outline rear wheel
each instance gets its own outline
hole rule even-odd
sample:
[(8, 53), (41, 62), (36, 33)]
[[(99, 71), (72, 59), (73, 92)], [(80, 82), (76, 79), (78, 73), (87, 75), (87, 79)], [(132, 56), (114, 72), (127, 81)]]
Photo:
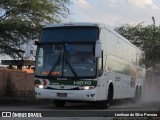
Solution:
[(140, 87), (136, 87), (135, 96), (134, 100), (135, 100), (136, 103), (141, 97), (142, 95), (142, 88)]
[(65, 101), (58, 100), (54, 100), (54, 103), (56, 107), (64, 107), (65, 105)]
[(136, 87), (135, 96), (135, 100), (138, 100), (138, 87)]
[(142, 96), (142, 88), (140, 86), (138, 93), (138, 98), (139, 100)]

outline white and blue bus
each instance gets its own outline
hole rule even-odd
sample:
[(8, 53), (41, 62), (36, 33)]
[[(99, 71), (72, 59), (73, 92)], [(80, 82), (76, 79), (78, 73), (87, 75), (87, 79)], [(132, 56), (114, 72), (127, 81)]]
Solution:
[(37, 48), (36, 60), (35, 73), (35, 90), (37, 99), (49, 99), (54, 100), (55, 106), (59, 107), (63, 107), (67, 101), (75, 101), (94, 102), (98, 103), (101, 108), (107, 108), (113, 99), (133, 98), (137, 98), (141, 96), (143, 89), (143, 83), (145, 79), (145, 68), (142, 61), (144, 59), (144, 55), (142, 51), (132, 44), (126, 39), (112, 30), (111, 30), (102, 24), (92, 23), (66, 23), (62, 24), (61, 23), (57, 24), (52, 24), (48, 25), (42, 29), (39, 40), (40, 41), (36, 42)]

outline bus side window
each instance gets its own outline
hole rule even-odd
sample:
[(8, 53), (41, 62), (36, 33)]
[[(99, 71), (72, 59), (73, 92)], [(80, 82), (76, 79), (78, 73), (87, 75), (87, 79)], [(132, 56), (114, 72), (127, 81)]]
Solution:
[(101, 51), (102, 57), (100, 58), (98, 58), (98, 77), (102, 76), (103, 72), (103, 51)]

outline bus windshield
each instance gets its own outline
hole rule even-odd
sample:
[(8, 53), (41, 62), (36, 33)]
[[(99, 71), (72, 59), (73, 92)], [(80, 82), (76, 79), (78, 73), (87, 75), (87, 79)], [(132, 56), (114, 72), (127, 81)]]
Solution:
[(94, 44), (58, 44), (54, 45), (40, 45), (38, 49), (36, 67), (35, 74), (39, 76), (43, 76), (62, 77), (66, 77), (64, 78), (73, 77), (94, 77), (96, 74), (96, 59), (94, 56)]

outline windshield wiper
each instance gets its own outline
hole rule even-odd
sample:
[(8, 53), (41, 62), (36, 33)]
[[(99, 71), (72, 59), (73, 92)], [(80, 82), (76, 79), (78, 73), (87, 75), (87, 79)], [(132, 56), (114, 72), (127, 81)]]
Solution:
[[(56, 66), (60, 64), (61, 58), (62, 60), (61, 54), (62, 48), (60, 51), (60, 54), (56, 62), (55, 61), (55, 65), (54, 63), (51, 69), (48, 74), (48, 76), (51, 76), (53, 71), (55, 70)], [(63, 58), (71, 71), (74, 75), (77, 79), (78, 77), (78, 75), (77, 74), (69, 62), (66, 58), (67, 57), (63, 57)], [(63, 71), (63, 66), (62, 69)], [(64, 63), (63, 61), (62, 63)], [(64, 53), (65, 53), (65, 52), (64, 51)], [(63, 77), (63, 74), (62, 75)]]
[(60, 55), (59, 57), (55, 63), (52, 67), (48, 74), (48, 76), (51, 76), (51, 73), (55, 70), (56, 66), (60, 63), (61, 57)]
[(59, 57), (58, 58), (56, 62), (55, 61), (55, 65), (54, 63), (51, 69), (48, 74), (48, 76), (51, 76), (51, 73), (55, 70), (56, 66), (60, 64), (61, 58), (61, 54), (62, 48), (61, 48)]
[(66, 63), (76, 78), (78, 78), (78, 75), (77, 74), (67, 59), (65, 58)]

